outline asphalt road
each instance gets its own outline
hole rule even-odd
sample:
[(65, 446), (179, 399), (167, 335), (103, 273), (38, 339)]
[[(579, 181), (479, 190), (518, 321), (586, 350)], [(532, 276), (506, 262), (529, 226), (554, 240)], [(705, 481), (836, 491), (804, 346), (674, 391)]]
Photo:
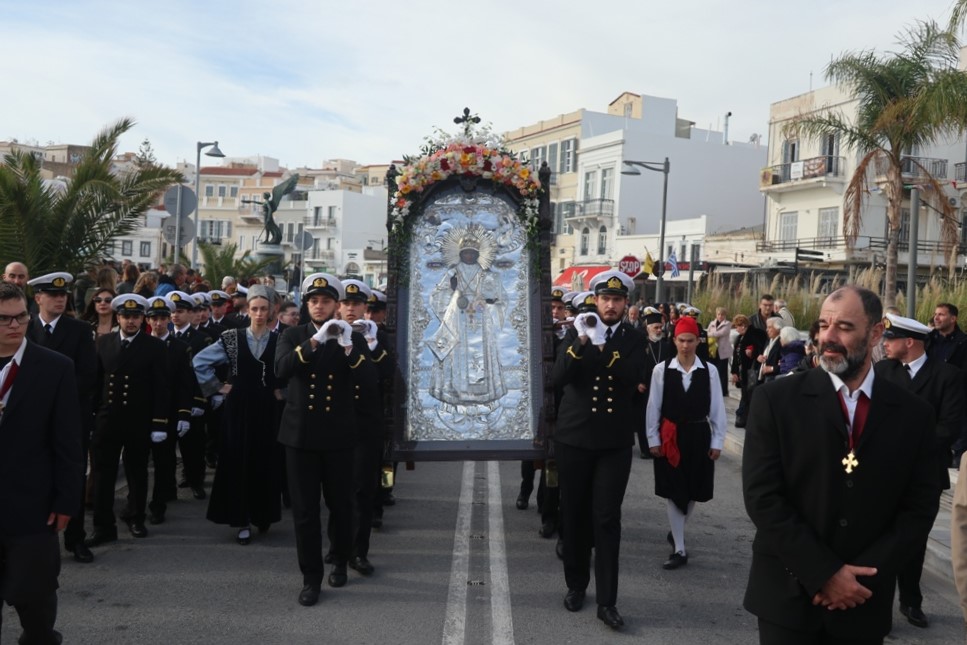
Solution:
[[(387, 509), (384, 529), (374, 534), (371, 557), (377, 573), (366, 579), (351, 570), (349, 584), (340, 590), (324, 586), (320, 604), (306, 609), (295, 602), (301, 587), (290, 517), (244, 547), (234, 543), (234, 531), (205, 521), (206, 502), (184, 499), (169, 506), (168, 523), (150, 528), (150, 537), (136, 541), (122, 528), (120, 542), (96, 549), (96, 562), (83, 566), (66, 557), (62, 569), (58, 626), (67, 643), (228, 643), (363, 643), (384, 644), (557, 643), (736, 644), (757, 642), (755, 619), (741, 608), (753, 532), (741, 502), (738, 458), (725, 454), (718, 464), (715, 500), (699, 506), (687, 529), (688, 567), (668, 572), (660, 567), (669, 552), (664, 501), (654, 497), (651, 462), (635, 458), (624, 507), (619, 608), (627, 623), (623, 632), (614, 633), (596, 619), (592, 580), (586, 607), (574, 615), (563, 608), (564, 579), (553, 541), (538, 537), (539, 519), (533, 498), (531, 508), (521, 512), (514, 506), (519, 484), (518, 463), (418, 463), (415, 471), (398, 471), (395, 507)], [(914, 629), (897, 613), (890, 643), (963, 643), (962, 621), (952, 584), (925, 573), (925, 610), (932, 621), (929, 630)], [(2, 643), (14, 643), (21, 630), (12, 608), (3, 607)]]

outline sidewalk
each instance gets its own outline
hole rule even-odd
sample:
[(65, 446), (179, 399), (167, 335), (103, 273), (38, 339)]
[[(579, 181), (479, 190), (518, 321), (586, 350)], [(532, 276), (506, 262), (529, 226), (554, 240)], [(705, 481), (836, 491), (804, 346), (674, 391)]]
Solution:
[[(953, 581), (953, 576), (951, 560), (950, 528), (952, 499), (952, 492), (957, 480), (957, 470), (950, 468), (951, 489), (944, 492), (941, 499), (939, 512), (928, 541), (924, 567), (941, 577)], [(725, 450), (731, 454), (741, 458), (745, 439), (745, 429), (733, 427), (735, 411), (739, 403), (739, 392), (734, 387), (730, 387), (730, 396), (725, 399), (725, 403), (729, 425), (725, 442)]]

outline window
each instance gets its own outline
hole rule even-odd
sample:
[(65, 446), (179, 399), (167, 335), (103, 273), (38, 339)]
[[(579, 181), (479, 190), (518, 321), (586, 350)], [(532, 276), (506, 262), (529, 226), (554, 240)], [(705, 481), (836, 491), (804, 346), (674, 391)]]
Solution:
[(626, 119), (632, 117), (633, 104), (629, 102), (624, 104), (623, 109), (623, 115)]
[(784, 212), (780, 214), (779, 231), (779, 240), (797, 240), (798, 217), (798, 213), (794, 211), (792, 212)]
[[(901, 211), (900, 224), (897, 241), (901, 244), (905, 245), (909, 243), (910, 235), (910, 217), (911, 213), (909, 208), (902, 208)], [(886, 236), (889, 240), (889, 221), (887, 221), (886, 226), (887, 232)]]
[(546, 148), (542, 146), (531, 150), (531, 156), (530, 161), (532, 168), (536, 170), (540, 168), (542, 163), (545, 159)]
[(330, 223), (334, 221), (337, 209), (338, 208), (334, 205), (330, 205), (329, 207), (328, 205), (328, 219)]
[(286, 224), (286, 232), (285, 241), (288, 243), (292, 243), (294, 238), (295, 225), (292, 221)]
[(571, 201), (557, 204), (558, 206), (560, 226), (557, 232), (569, 235), (573, 233), (573, 229), (570, 223), (567, 222), (567, 218), (573, 217), (575, 214), (575, 203)]
[(601, 186), (600, 197), (603, 199), (613, 199), (613, 168), (603, 168), (601, 171)]
[(550, 170), (554, 173), (558, 173), (559, 161), (558, 143), (555, 142), (548, 145), (547, 148), (547, 159)]
[(140, 257), (151, 257), (151, 241), (141, 241), (140, 244)]
[(224, 185), (219, 185), (218, 188), (218, 195), (221, 199), (221, 197), (225, 197), (227, 193), (227, 187)]
[(313, 214), (313, 226), (319, 226), (321, 221), (322, 215), (322, 207), (315, 207)]
[(598, 242), (597, 255), (605, 255), (607, 251), (607, 227), (602, 225), (599, 229), (598, 236)]
[(693, 243), (691, 247), (691, 254), (690, 261), (700, 262), (701, 256), (701, 245), (698, 243)]
[(589, 247), (589, 235), (590, 233), (589, 228), (585, 227), (582, 231), (581, 235), (580, 248), (580, 255), (584, 256), (588, 255)]
[(326, 249), (328, 250), (332, 250), (333, 248), (334, 238), (330, 237), (326, 238)]
[(588, 171), (585, 173), (584, 184), (584, 199), (589, 200), (595, 198), (594, 190), (597, 177), (597, 171)]
[(231, 186), (230, 189), (230, 196), (233, 198), (237, 197), (239, 189), (238, 186)]
[(559, 172), (564, 173), (574, 172), (576, 169), (576, 156), (577, 140), (574, 137), (561, 143), (560, 155)]
[(208, 183), (205, 187), (205, 197), (213, 197), (214, 195), (214, 186)]
[(818, 212), (819, 216), (818, 241), (820, 245), (829, 246), (834, 246), (838, 236), (837, 232), (839, 216), (839, 210), (836, 206), (831, 208), (820, 208)]
[(130, 240), (122, 240), (122, 250), (121, 252), (123, 256), (129, 256), (133, 255), (133, 242)]

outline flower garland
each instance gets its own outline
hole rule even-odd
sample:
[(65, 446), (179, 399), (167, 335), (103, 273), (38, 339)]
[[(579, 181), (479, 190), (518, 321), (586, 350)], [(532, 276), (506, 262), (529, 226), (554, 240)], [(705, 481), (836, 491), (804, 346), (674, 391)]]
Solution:
[(432, 185), (453, 176), (478, 177), (515, 189), (522, 197), (519, 213), (529, 232), (537, 232), (539, 197), (542, 188), (538, 177), (511, 152), (481, 143), (469, 141), (450, 141), (438, 147), (431, 144), (424, 149), (428, 154), (416, 159), (407, 159), (397, 178), (397, 190), (393, 196), (391, 216), (392, 230), (398, 233), (402, 231), (403, 222), (412, 212), (422, 193)]

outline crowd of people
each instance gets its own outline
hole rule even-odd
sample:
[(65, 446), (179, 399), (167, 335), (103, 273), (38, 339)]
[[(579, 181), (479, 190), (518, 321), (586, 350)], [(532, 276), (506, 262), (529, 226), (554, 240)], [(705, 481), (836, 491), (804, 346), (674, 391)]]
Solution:
[[(633, 281), (613, 270), (598, 275), (585, 293), (552, 292), (555, 417), (545, 460), (522, 463), (517, 509), (528, 509), (536, 473), (542, 537), (558, 536), (557, 553), (563, 562), (566, 610), (581, 611), (594, 567), (598, 619), (615, 630), (625, 623), (617, 608), (622, 506), (637, 437), (640, 457), (653, 461), (655, 493), (666, 500), (670, 554), (661, 566), (668, 571), (688, 566), (685, 528), (697, 503), (713, 500), (715, 467), (725, 444), (730, 384), (741, 392), (733, 425), (747, 430), (742, 465), (746, 507), (757, 531), (744, 606), (758, 617), (761, 643), (881, 643), (890, 630), (894, 591), (898, 586), (900, 611), (917, 627), (928, 627), (919, 583), (928, 536), (952, 465), (967, 446), (967, 335), (958, 328), (956, 305), (940, 303), (929, 326), (884, 309), (875, 293), (850, 285), (831, 293), (803, 339), (785, 302), (764, 294), (755, 313), (732, 316), (720, 306), (705, 328), (697, 323), (702, 311), (690, 305), (632, 306)], [(309, 607), (318, 601), (324, 579), (333, 588), (347, 584), (347, 568), (370, 576), (369, 541), (393, 497), (385, 411), (396, 363), (385, 333), (386, 295), (358, 280), (314, 273), (300, 283), (301, 309), (263, 281), (242, 282), (227, 276), (216, 289), (179, 264), (157, 273), (105, 266), (79, 278), (61, 271), (31, 278), (27, 267), (16, 261), (6, 266), (0, 288), (0, 500), (0, 590), (20, 616), (26, 642), (60, 642), (54, 628), (61, 545), (79, 563), (91, 563), (97, 547), (118, 540), (118, 516), (136, 539), (164, 520), (181, 487), (206, 504), (208, 520), (231, 528), (235, 543), (246, 546), (292, 510), (302, 587), (297, 602)], [(955, 574), (967, 616), (967, 475), (962, 469), (953, 511)], [(115, 486), (122, 455), (128, 496), (116, 515)], [(85, 531), (85, 508), (93, 508), (91, 533)], [(323, 502), (329, 513), (324, 535), (321, 519)]]

